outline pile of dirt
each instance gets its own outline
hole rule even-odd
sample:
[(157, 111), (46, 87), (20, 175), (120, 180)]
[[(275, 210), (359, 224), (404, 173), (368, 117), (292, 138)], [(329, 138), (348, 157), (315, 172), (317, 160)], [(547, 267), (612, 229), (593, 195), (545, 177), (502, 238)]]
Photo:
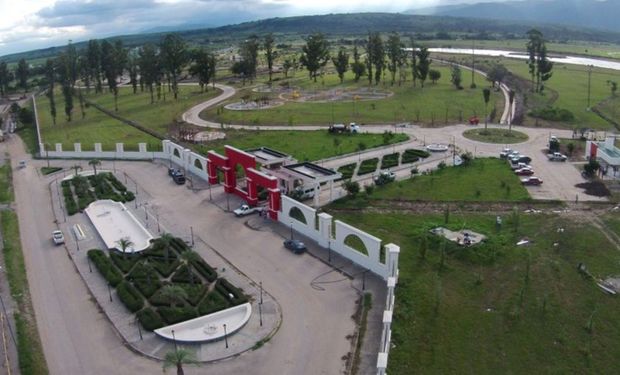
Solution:
[(588, 182), (582, 183), (574, 185), (579, 188), (585, 189), (585, 194), (600, 197), (605, 197), (611, 195), (610, 191), (604, 183), (600, 181), (592, 181)]

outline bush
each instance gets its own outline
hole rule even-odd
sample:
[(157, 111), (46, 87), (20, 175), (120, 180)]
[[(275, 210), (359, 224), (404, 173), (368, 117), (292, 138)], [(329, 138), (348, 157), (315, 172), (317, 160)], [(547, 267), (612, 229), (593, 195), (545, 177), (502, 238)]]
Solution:
[(362, 175), (375, 172), (376, 171), (379, 160), (378, 158), (371, 158), (373, 159), (368, 159), (363, 161), (360, 165), (358, 172), (358, 175)]
[(128, 191), (127, 190), (127, 189), (113, 174), (109, 173), (104, 174), (107, 179), (117, 191), (122, 192)]
[[(236, 287), (231, 284), (224, 278), (219, 278), (214, 288), (219, 291), (222, 295), (226, 296), (232, 305), (238, 305), (247, 302), (248, 300), (247, 296), (244, 295), (242, 290)], [(228, 295), (232, 293), (232, 298)]]
[(391, 153), (393, 154), (388, 154), (383, 156), (381, 163), (381, 169), (385, 169), (394, 167), (399, 165), (399, 153)]
[(196, 285), (188, 284), (184, 284), (180, 283), (174, 285), (181, 287), (186, 291), (187, 295), (187, 301), (193, 306), (197, 306), (200, 302), (204, 296), (206, 291), (208, 290), (208, 286), (201, 284), (194, 284)]
[(135, 264), (140, 258), (138, 254), (129, 254), (125, 255), (118, 252), (111, 252), (110, 257), (114, 264), (124, 273), (128, 273)]
[(222, 295), (218, 290), (212, 290), (200, 304), (198, 307), (199, 315), (205, 315), (213, 313), (227, 308), (230, 306), (227, 298)]
[(202, 259), (198, 259), (200, 260), (195, 260), (191, 262), (192, 266), (194, 267), (197, 272), (210, 282), (212, 282), (216, 281), (218, 276), (216, 270), (214, 269)]
[(181, 253), (190, 249), (190, 247), (181, 239), (177, 237), (174, 237), (171, 242), (171, 247), (174, 249), (179, 253)]
[(550, 121), (565, 122), (571, 122), (575, 120), (575, 116), (571, 111), (561, 108), (548, 106), (543, 108), (533, 110), (529, 112), (530, 116)]
[(178, 268), (172, 277), (171, 280), (176, 283), (181, 283), (200, 284), (201, 280), (199, 276), (194, 273), (187, 265), (183, 265)]
[(88, 251), (88, 256), (95, 265), (98, 270), (111, 286), (115, 287), (120, 284), (123, 279), (121, 272), (117, 269), (109, 258), (105, 254), (102, 250), (94, 249)]
[(351, 181), (347, 181), (343, 184), (343, 188), (347, 191), (350, 196), (354, 197), (358, 194), (360, 190), (360, 186), (358, 182)]
[(157, 309), (159, 313), (168, 324), (173, 324), (196, 318), (197, 316), (195, 308), (187, 306), (183, 307), (168, 307), (164, 306)]
[(354, 172), (357, 165), (357, 163), (351, 163), (353, 164), (348, 164), (340, 167), (337, 171), (342, 174), (341, 180), (346, 179), (344, 180), (349, 179), (352, 177)]
[(145, 297), (150, 298), (162, 285), (158, 275), (156, 271), (150, 265), (142, 263), (138, 263), (133, 269), (126, 279), (132, 281), (133, 285), (139, 289)]
[(146, 307), (137, 313), (137, 317), (140, 322), (145, 329), (151, 331), (163, 327), (164, 323), (162, 319), (158, 313), (150, 307)]
[(129, 282), (124, 281), (117, 286), (117, 291), (119, 298), (123, 303), (131, 312), (136, 312), (143, 308), (144, 303), (144, 299), (137, 289), (132, 286)]
[(166, 262), (165, 259), (152, 259), (150, 264), (165, 278), (169, 277), (175, 269), (179, 266), (180, 262), (176, 258), (171, 256), (170, 261)]

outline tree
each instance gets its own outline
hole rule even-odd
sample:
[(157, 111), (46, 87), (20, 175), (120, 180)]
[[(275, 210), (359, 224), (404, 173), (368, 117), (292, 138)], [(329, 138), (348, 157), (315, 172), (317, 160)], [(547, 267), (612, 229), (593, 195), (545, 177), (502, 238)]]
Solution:
[(95, 92), (100, 94), (103, 90), (102, 85), (102, 79), (101, 58), (102, 60), (100, 44), (97, 40), (89, 40), (86, 51), (86, 57), (88, 62), (88, 66), (89, 74), (95, 83)]
[(413, 83), (413, 87), (416, 87), (417, 78), (418, 74), (417, 59), (417, 48), (415, 42), (413, 38), (410, 38), (411, 60), (412, 77)]
[(0, 64), (0, 96), (4, 96), (8, 94), (8, 86), (12, 79), (10, 69), (9, 71), (8, 66), (5, 61), (1, 61)]
[(488, 73), (487, 74), (487, 79), (492, 82), (493, 86), (497, 83), (500, 86), (505, 78), (509, 73), (508, 69), (503, 65), (498, 63), (494, 63), (491, 67)]
[(389, 61), (388, 69), (391, 74), (391, 85), (394, 85), (396, 73), (399, 66), (401, 66), (402, 62), (404, 58), (404, 53), (403, 51), (404, 45), (401, 41), (399, 34), (393, 31), (388, 37), (387, 46), (387, 54)]
[(134, 249), (133, 247), (134, 243), (127, 237), (125, 237), (120, 239), (115, 243), (120, 247), (121, 252), (126, 256), (127, 252), (127, 249), (132, 248), (132, 253)]
[(166, 263), (170, 262), (169, 261), (170, 251), (171, 244), (174, 239), (174, 236), (173, 236), (169, 233), (165, 232), (160, 236), (159, 241), (162, 243), (164, 251)]
[(432, 69), (430, 70), (429, 71), (429, 77), (434, 85), (436, 83), (441, 77), (441, 72), (437, 70)]
[(418, 57), (417, 72), (417, 78), (419, 78), (421, 82), (421, 86), (424, 87), (424, 83), (427, 78), (431, 63), (430, 57), (430, 53), (426, 47), (422, 46), (417, 53)]
[(245, 75), (251, 80), (256, 76), (256, 72), (258, 64), (258, 59), (259, 41), (257, 35), (252, 35), (246, 40), (242, 43), (240, 52), (244, 63), (245, 69)]
[(292, 64), (292, 59), (288, 58), (286, 58), (283, 63), (282, 67), (285, 75), (285, 78), (288, 78), (288, 72), (292, 69), (293, 63)]
[(185, 289), (177, 285), (164, 285), (158, 293), (163, 299), (167, 301), (173, 308), (178, 304), (185, 304), (185, 301), (188, 297), (187, 293)]
[(178, 76), (180, 75), (183, 68), (188, 62), (189, 58), (186, 45), (183, 39), (177, 34), (167, 34), (163, 39), (160, 46), (161, 60), (165, 71), (172, 81), (172, 89), (175, 101), (178, 98)]
[(24, 93), (26, 93), (28, 88), (28, 80), (30, 73), (28, 64), (24, 58), (23, 58), (19, 60), (18, 65), (16, 69), (15, 75), (19, 85), (24, 91)]
[(215, 66), (216, 60), (214, 55), (208, 52), (202, 48), (201, 48), (193, 52), (193, 60), (194, 62), (190, 68), (190, 74), (198, 78), (198, 81), (202, 92), (204, 92), (204, 88), (207, 87), (213, 76), (215, 72)]
[(177, 349), (174, 351), (166, 353), (163, 364), (163, 368), (164, 372), (171, 367), (175, 367), (177, 371), (177, 375), (184, 375), (183, 365), (199, 365), (199, 363), (188, 350), (184, 349)]
[(509, 133), (511, 132), (513, 116), (513, 111), (515, 95), (516, 94), (514, 90), (510, 89), (509, 92), (509, 116), (508, 120), (509, 124)]
[(161, 74), (161, 66), (158, 53), (154, 45), (147, 43), (139, 51), (138, 63), (141, 76), (150, 93), (151, 103), (152, 105), (154, 102), (154, 84), (159, 81)]
[(45, 75), (48, 82), (48, 90), (47, 95), (49, 99), (50, 105), (50, 112), (52, 119), (53, 125), (56, 125), (56, 116), (57, 116), (54, 93), (54, 83), (56, 79), (55, 69), (56, 69), (55, 65), (54, 60), (47, 58), (45, 68)]
[(199, 254), (194, 251), (188, 250), (189, 251), (184, 251), (181, 255), (181, 259), (183, 264), (188, 268), (190, 276), (190, 283), (193, 285), (195, 282), (194, 278), (194, 274), (191, 270), (192, 266), (192, 263), (197, 262), (198, 262), (202, 259)]
[(567, 152), (569, 156), (572, 156), (574, 152), (575, 148), (575, 144), (572, 142), (571, 142), (567, 144)]
[(265, 54), (267, 62), (268, 68), (269, 80), (269, 84), (272, 80), (273, 68), (273, 64), (277, 54), (274, 50), (274, 44), (275, 40), (272, 33), (268, 33), (264, 38), (263, 43), (263, 47), (265, 50)]
[(315, 33), (306, 38), (306, 43), (302, 48), (302, 54), (300, 58), (300, 63), (308, 70), (310, 78), (316, 82), (317, 72), (325, 66), (329, 60), (329, 45), (327, 40), (322, 33)]
[(130, 81), (131, 87), (132, 85), (133, 94), (137, 93), (139, 69), (138, 57), (132, 50), (132, 53), (128, 55), (127, 64), (127, 68), (129, 75)]
[(489, 88), (483, 88), (483, 97), (485, 105), (485, 132), (487, 131), (488, 119), (488, 105), (490, 98), (490, 94), (491, 92)]
[(358, 182), (349, 180), (350, 181), (346, 181), (343, 185), (343, 187), (351, 197), (355, 197), (359, 192), (360, 190), (360, 186)]
[(72, 119), (74, 88), (78, 75), (78, 56), (74, 45), (70, 42), (62, 53), (58, 56), (58, 74), (59, 82), (61, 85), (63, 95), (65, 103), (65, 114), (69, 123)]
[(118, 77), (122, 75), (124, 68), (124, 52), (122, 43), (119, 39), (113, 46), (109, 41), (105, 40), (101, 43), (101, 66), (107, 82), (109, 90), (114, 95), (115, 111), (118, 111), (118, 85), (117, 81)]
[(593, 159), (590, 159), (588, 163), (584, 166), (584, 171), (585, 175), (589, 178), (591, 178), (595, 176), (597, 171), (600, 169), (600, 164), (597, 160)]
[(461, 83), (462, 81), (462, 73), (460, 68), (458, 65), (454, 64), (451, 69), (451, 82), (455, 87), (457, 89), (462, 89)]
[(354, 81), (358, 82), (361, 76), (365, 75), (366, 68), (365, 64), (360, 61), (360, 56), (357, 45), (355, 47), (354, 45), (353, 56), (353, 63), (351, 63), (351, 69), (355, 76)]
[[(376, 85), (380, 82), (383, 72), (385, 68), (385, 50), (383, 42), (381, 38), (380, 33), (377, 32), (369, 34), (369, 47), (372, 51), (370, 55), (370, 62), (374, 67), (374, 80)], [(369, 75), (373, 76), (372, 75), (369, 69)]]
[(97, 167), (101, 165), (101, 161), (97, 159), (91, 159), (88, 163), (89, 165), (93, 167), (94, 176), (95, 175), (97, 175)]
[(346, 53), (345, 49), (341, 47), (338, 52), (337, 56), (331, 59), (336, 69), (339, 78), (341, 83), (343, 83), (344, 75), (348, 69), (349, 63), (349, 54)]
[(77, 177), (78, 177), (78, 172), (83, 169), (82, 168), (81, 165), (76, 164), (71, 167), (74, 171), (74, 178)]
[(537, 93), (542, 91), (544, 82), (551, 78), (552, 74), (553, 63), (547, 59), (547, 51), (544, 38), (542, 33), (536, 29), (532, 29), (527, 32), (528, 41), (526, 45), (528, 56), (528, 67), (531, 78), (532, 89)]
[(610, 86), (611, 94), (611, 96), (616, 96), (617, 86), (617, 82), (615, 81), (607, 80), (607, 85)]

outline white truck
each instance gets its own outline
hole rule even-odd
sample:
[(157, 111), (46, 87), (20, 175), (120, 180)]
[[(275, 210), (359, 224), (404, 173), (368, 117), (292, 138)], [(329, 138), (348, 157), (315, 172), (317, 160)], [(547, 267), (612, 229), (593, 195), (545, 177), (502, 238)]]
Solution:
[(549, 161), (556, 161), (565, 162), (568, 158), (567, 156), (562, 154), (558, 152), (554, 152), (547, 155)]
[(235, 216), (239, 217), (248, 215), (256, 212), (260, 212), (263, 211), (263, 207), (251, 207), (247, 204), (243, 204), (238, 208), (233, 211), (235, 215)]

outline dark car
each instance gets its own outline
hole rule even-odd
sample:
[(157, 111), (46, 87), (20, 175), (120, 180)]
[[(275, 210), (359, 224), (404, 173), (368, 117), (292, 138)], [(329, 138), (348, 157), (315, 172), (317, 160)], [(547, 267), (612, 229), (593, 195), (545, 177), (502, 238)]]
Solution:
[(290, 239), (284, 241), (284, 246), (291, 251), (296, 254), (300, 254), (306, 251), (306, 247), (304, 243), (303, 242), (299, 240)]
[(520, 163), (525, 163), (529, 164), (532, 160), (530, 157), (523, 155), (518, 155), (510, 158), (510, 159), (512, 163), (517, 163), (522, 162)]
[(186, 180), (186, 179), (182, 171), (178, 169), (173, 168), (169, 168), (168, 171), (169, 176), (171, 176), (173, 180), (176, 184), (181, 185), (185, 184)]

